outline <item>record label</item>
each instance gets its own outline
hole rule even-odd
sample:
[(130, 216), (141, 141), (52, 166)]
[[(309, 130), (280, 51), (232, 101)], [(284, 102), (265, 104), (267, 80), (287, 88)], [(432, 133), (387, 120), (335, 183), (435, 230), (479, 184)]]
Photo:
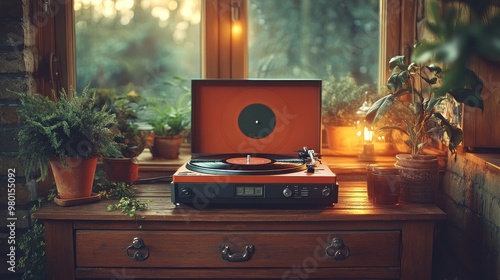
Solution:
[(246, 157), (240, 157), (230, 158), (226, 159), (226, 162), (237, 165), (255, 165), (268, 164), (272, 162), (270, 159), (266, 158), (256, 157), (252, 157), (248, 156)]

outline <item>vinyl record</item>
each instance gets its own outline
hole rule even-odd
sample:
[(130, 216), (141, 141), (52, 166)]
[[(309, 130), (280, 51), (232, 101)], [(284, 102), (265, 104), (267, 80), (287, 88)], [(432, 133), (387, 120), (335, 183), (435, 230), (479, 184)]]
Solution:
[(222, 154), (218, 155), (203, 156), (191, 159), (186, 165), (186, 168), (192, 171), (208, 174), (229, 175), (261, 175), (282, 174), (304, 170), (306, 169), (305, 161), (303, 159), (282, 155), (258, 154), (253, 155), (237, 154)]

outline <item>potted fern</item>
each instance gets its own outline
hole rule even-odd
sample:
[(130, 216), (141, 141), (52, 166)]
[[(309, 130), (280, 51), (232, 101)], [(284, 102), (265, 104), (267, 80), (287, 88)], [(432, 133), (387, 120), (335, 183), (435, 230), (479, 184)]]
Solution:
[(482, 108), (483, 104), (480, 94), (482, 87), (482, 82), (473, 71), (468, 70), (468, 82), (464, 87), (463, 83), (454, 87), (448, 87), (444, 89), (440, 86), (439, 82), (442, 77), (442, 71), (439, 66), (432, 64), (422, 64), (416, 63), (406, 64), (404, 56), (395, 56), (389, 62), (389, 67), (392, 71), (387, 83), (387, 87), (390, 93), (377, 101), (370, 107), (365, 120), (373, 125), (377, 122), (389, 111), (399, 106), (398, 115), (402, 125), (382, 126), (381, 130), (390, 129), (399, 131), (406, 136), (404, 141), (410, 148), (411, 154), (397, 154), (396, 168), (400, 169), (401, 181), (401, 201), (424, 203), (434, 203), (434, 194), (439, 183), (438, 160), (436, 156), (424, 154), (424, 148), (429, 142), (432, 135), (446, 135), (442, 140), (446, 140), (450, 152), (455, 152), (457, 147), (462, 141), (462, 130), (449, 122), (436, 108), (443, 101), (452, 99), (459, 103), (469, 99), (462, 95), (467, 94), (480, 101), (467, 104)]
[(77, 199), (91, 197), (93, 180), (98, 158), (111, 152), (118, 152), (113, 134), (109, 129), (114, 123), (115, 117), (104, 107), (96, 111), (94, 107), (96, 101), (95, 94), (88, 93), (88, 87), (79, 95), (73, 88), (68, 95), (64, 89), (60, 91), (58, 96), (54, 96), (55, 102), (39, 94), (27, 93), (18, 93), (21, 105), (19, 113), (24, 125), (19, 133), (19, 157), (24, 163), (29, 176), (31, 176), (31, 172), (37, 172), (38, 179), (44, 179), (47, 175), (50, 166), (55, 180), (59, 199)]

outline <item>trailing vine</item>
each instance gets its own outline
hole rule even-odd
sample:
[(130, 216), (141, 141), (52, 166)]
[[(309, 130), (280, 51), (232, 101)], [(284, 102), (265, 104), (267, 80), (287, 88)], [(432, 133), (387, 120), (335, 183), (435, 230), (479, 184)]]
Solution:
[[(94, 189), (97, 192), (104, 198), (109, 199), (119, 199), (119, 202), (114, 204), (109, 204), (107, 207), (107, 211), (111, 211), (120, 210), (124, 214), (130, 217), (137, 219), (136, 211), (142, 211), (147, 210), (149, 204), (152, 200), (141, 201), (136, 198), (130, 198), (135, 192), (135, 186), (131, 184), (124, 182), (113, 182), (106, 180), (100, 182), (95, 184)], [(137, 226), (140, 228), (143, 226), (139, 225)], [(144, 218), (141, 215), (140, 218)]]
[[(24, 268), (24, 272), (22, 276), (22, 280), (29, 279), (46, 279), (45, 243), (44, 236), (44, 225), (36, 219), (32, 219), (32, 227), (25, 233), (21, 237), (18, 244), (20, 249), (23, 253), (18, 262), (18, 268)], [(32, 213), (54, 199), (56, 195), (56, 189), (52, 188), (46, 197), (38, 198), (35, 204), (30, 210), (29, 215), (24, 217), (25, 219), (29, 219)]]
[[(136, 215), (136, 211), (138, 210), (143, 211), (147, 209), (148, 207), (148, 203), (152, 201), (150, 200), (145, 201), (147, 202), (143, 202), (137, 199), (133, 198), (126, 197), (122, 197), (118, 203), (116, 204), (112, 204), (108, 205), (107, 210), (110, 211), (114, 211), (118, 209), (123, 213), (128, 216), (133, 217)], [(142, 215), (141, 218), (143, 217)]]

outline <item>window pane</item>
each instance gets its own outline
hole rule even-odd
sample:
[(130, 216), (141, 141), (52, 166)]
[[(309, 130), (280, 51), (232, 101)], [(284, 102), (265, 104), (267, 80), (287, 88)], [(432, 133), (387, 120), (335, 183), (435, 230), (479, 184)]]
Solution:
[(176, 76), (185, 79), (197, 78), (201, 77), (200, 30), (200, 0), (75, 0), (76, 61), (77, 67), (77, 87), (79, 91), (90, 83), (90, 87), (109, 88), (119, 88), (133, 86), (135, 90), (139, 90), (144, 94), (151, 94), (168, 97), (169, 86), (165, 86), (165, 81), (170, 81)]
[(253, 78), (308, 78), (327, 79), (331, 74), (337, 77), (344, 76), (350, 73), (358, 83), (375, 85), (378, 79), (379, 29), (379, 0), (249, 0), (249, 76)]

